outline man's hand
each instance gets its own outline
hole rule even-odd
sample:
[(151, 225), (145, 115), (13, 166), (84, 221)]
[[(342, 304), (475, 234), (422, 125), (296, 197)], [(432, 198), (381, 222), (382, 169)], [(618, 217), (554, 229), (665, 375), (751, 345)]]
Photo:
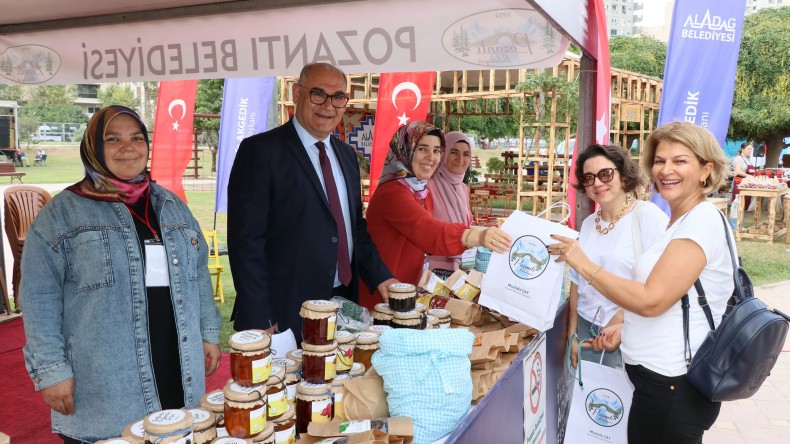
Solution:
[(203, 342), (204, 355), (206, 360), (205, 365), (205, 370), (206, 376), (210, 376), (215, 373), (219, 366), (221, 359), (221, 352), (220, 348), (218, 344), (212, 344), (207, 342)]
[(391, 278), (381, 283), (377, 287), (377, 289), (382, 298), (384, 303), (388, 303), (389, 299), (389, 295), (388, 291), (389, 285), (400, 282), (396, 278)]
[(41, 390), (41, 393), (44, 401), (50, 408), (63, 415), (70, 415), (74, 413), (73, 395), (75, 386), (75, 380), (71, 378)]

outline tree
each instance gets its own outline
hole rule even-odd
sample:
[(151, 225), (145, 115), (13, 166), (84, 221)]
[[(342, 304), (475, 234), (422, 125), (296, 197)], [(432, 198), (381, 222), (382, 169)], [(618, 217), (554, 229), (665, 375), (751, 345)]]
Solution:
[(22, 91), (20, 86), (16, 85), (8, 85), (0, 84), (0, 100), (7, 100), (19, 102), (22, 97)]
[(102, 106), (103, 107), (111, 105), (120, 105), (134, 110), (138, 112), (140, 103), (130, 85), (107, 84), (103, 86), (98, 93), (98, 98)]
[(651, 37), (643, 37), (615, 36), (609, 40), (610, 52), (610, 64), (613, 67), (659, 78), (663, 78), (667, 52), (667, 45), (663, 42), (657, 40)]
[(66, 123), (87, 123), (87, 117), (81, 108), (73, 103), (76, 97), (76, 85), (48, 85), (42, 86), (30, 87), (23, 92), (23, 96), (29, 97), (28, 102), (20, 108), (19, 113), (21, 126), (19, 138), (26, 139), (35, 132), (37, 126), (45, 122)]
[(767, 142), (766, 165), (771, 166), (777, 165), (779, 154), (783, 146), (783, 138), (790, 130), (790, 58), (790, 6), (777, 9), (764, 9), (746, 17), (744, 23), (738, 64), (736, 74), (735, 89), (730, 123), (729, 134), (732, 138)]

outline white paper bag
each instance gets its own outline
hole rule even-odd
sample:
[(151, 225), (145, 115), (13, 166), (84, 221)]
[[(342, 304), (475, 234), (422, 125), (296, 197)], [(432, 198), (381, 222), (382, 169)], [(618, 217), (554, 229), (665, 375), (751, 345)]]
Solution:
[(513, 244), (506, 254), (493, 253), (483, 280), (479, 303), (538, 330), (545, 331), (552, 328), (562, 291), (565, 264), (556, 262), (549, 254), (547, 245), (556, 243), (549, 235), (556, 234), (573, 238), (579, 237), (577, 232), (563, 225), (517, 211), (511, 214), (501, 228), (513, 238)]
[(627, 424), (634, 389), (625, 371), (612, 368), (594, 362), (584, 361), (579, 361), (583, 386), (574, 380), (574, 387), (565, 435), (565, 443), (583, 443), (624, 444), (628, 443), (627, 434)]

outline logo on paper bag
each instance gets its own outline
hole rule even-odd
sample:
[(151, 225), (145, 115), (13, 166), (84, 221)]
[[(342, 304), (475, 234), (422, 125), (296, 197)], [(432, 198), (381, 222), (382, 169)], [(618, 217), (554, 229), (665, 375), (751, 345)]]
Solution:
[(513, 244), (509, 253), (509, 262), (512, 272), (518, 277), (522, 279), (529, 280), (537, 278), (544, 272), (548, 265), (550, 258), (547, 246), (538, 238), (530, 235), (519, 237)]
[(603, 427), (612, 427), (618, 424), (622, 420), (624, 412), (624, 407), (621, 398), (611, 390), (600, 388), (590, 392), (586, 399), (585, 405), (588, 416), (597, 424)]

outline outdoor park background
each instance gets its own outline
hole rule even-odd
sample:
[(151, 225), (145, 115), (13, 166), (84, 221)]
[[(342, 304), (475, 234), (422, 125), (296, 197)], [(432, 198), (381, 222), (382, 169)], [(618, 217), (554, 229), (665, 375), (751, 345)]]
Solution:
[[(80, 181), (84, 174), (77, 144), (32, 144), (22, 145), (31, 161), (39, 147), (44, 147), (48, 155), (46, 166), (17, 167), (18, 171), (24, 172), (23, 183), (31, 185), (56, 183), (66, 185)], [(738, 251), (742, 258), (744, 267), (756, 286), (787, 280), (790, 276), (790, 244), (783, 243), (783, 239), (777, 239), (772, 245), (762, 241), (751, 241), (745, 240), (737, 243)], [(214, 176), (211, 172), (211, 155), (209, 149), (202, 149), (199, 155), (201, 170), (201, 179), (197, 185), (186, 180), (185, 187), (189, 207), (199, 222), (202, 229), (207, 231), (215, 229), (215, 219), (220, 252), (224, 252), (227, 245), (227, 213), (214, 213), (215, 203)], [(216, 302), (222, 314), (221, 346), (227, 352), (227, 339), (233, 331), (232, 324), (228, 322), (236, 296), (227, 255), (222, 254), (219, 260), (225, 268), (222, 279), (225, 303)], [(481, 174), (486, 173), (485, 166), (490, 158), (502, 158), (503, 147), (484, 150), (478, 149), (472, 153), (480, 158)], [(751, 218), (751, 213), (747, 213), (747, 219)]]

